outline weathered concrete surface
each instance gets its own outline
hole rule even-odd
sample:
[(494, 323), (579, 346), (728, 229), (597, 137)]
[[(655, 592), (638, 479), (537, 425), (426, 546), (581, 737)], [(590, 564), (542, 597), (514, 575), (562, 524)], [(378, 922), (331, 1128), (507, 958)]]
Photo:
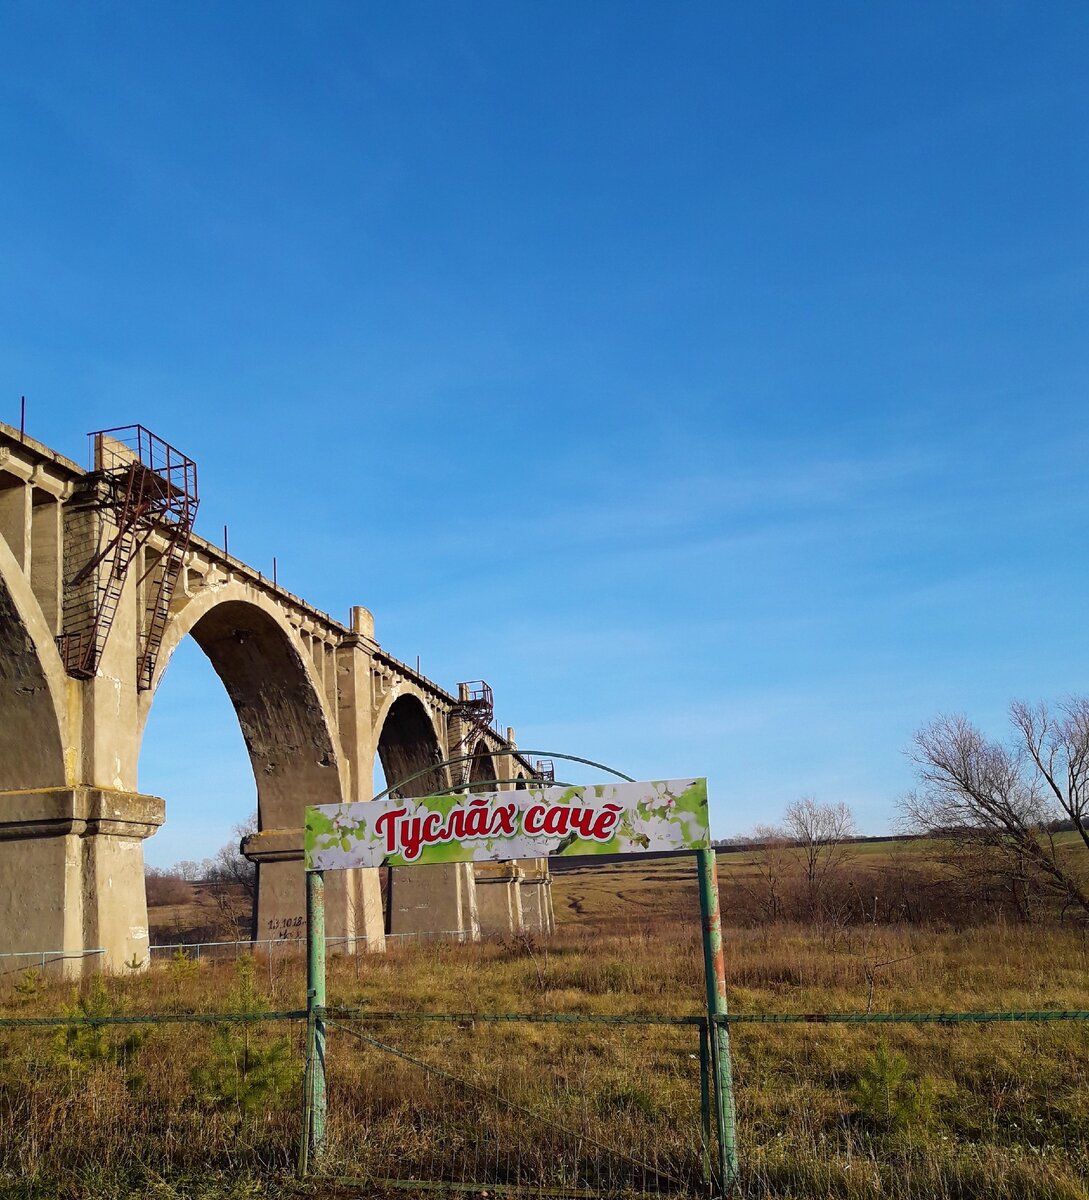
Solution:
[[(259, 866), (256, 936), (298, 936), (305, 916), (301, 854), (303, 809), (310, 804), (369, 799), (376, 754), (391, 782), (430, 767), (405, 793), (420, 794), (461, 783), (437, 765), (467, 737), (454, 696), (384, 652), (375, 639), (373, 617), (364, 607), (353, 608), (349, 626), (340, 624), (213, 545), (194, 536), (185, 555), (149, 690), (138, 687), (137, 663), (166, 542), (157, 532), (138, 553), (121, 589), (111, 630), (93, 679), (68, 676), (56, 644), (88, 612), (105, 567), (76, 582), (94, 553), (118, 533), (108, 509), (102, 508), (103, 482), (43, 445), (0, 423), (0, 916), (0, 950), (105, 947), (111, 968), (140, 957), (147, 944), (141, 843), (163, 820), (162, 805), (139, 794), (138, 763), (144, 728), (171, 654), (190, 635), (210, 659), (235, 707), (255, 775), (260, 833), (246, 842), (246, 852)], [(395, 872), (389, 927), (399, 933), (455, 929), (480, 934), (474, 870), (468, 867)], [(366, 937), (370, 946), (381, 947), (384, 927), (377, 873), (360, 871), (327, 879), (327, 920), (331, 937)], [(473, 779), (509, 778), (530, 768), (498, 733), (486, 729), (477, 740)], [(49, 794), (55, 809), (30, 797)], [(100, 807), (112, 796), (112, 816)]]
[(524, 931), (541, 936), (548, 936), (555, 932), (555, 919), (552, 898), (551, 878), (547, 859), (525, 860), (522, 864), (524, 870), (521, 882), (521, 904)]
[(516, 862), (503, 863), (476, 863), (475, 881), (480, 930), (482, 936), (500, 937), (520, 933), (523, 927), (523, 919), (521, 903), (521, 888), (522, 872)]
[[(297, 829), (276, 829), (263, 831), (245, 838), (242, 845), (245, 855), (258, 865), (258, 894), (253, 935), (257, 940), (305, 938), (305, 883), (301, 831)], [(326, 878), (326, 934), (330, 939), (365, 939), (368, 950), (377, 951), (384, 949), (384, 922), (379, 874), (376, 869), (328, 872)]]
[(51, 951), (66, 955), (71, 974), (84, 966), (78, 956), (85, 949), (105, 948), (105, 968), (112, 970), (146, 962), (149, 946), (145, 897), (142, 840), (154, 833), (164, 820), (164, 802), (155, 797), (83, 787), (0, 794), (0, 923), (6, 951)]
[(436, 936), (466, 941), (480, 940), (480, 930), (477, 893), (471, 862), (422, 866), (392, 871), (389, 895), (391, 932), (408, 939)]

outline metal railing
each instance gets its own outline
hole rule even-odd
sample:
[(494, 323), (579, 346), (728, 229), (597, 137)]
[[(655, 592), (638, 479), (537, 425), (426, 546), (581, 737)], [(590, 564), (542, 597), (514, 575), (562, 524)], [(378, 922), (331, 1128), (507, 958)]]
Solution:
[(17, 959), (25, 959), (38, 960), (38, 965), (44, 970), (46, 966), (54, 962), (66, 960), (106, 955), (105, 948), (92, 948), (79, 951), (45, 950), (16, 951), (0, 952), (0, 960)]
[[(206, 942), (181, 942), (151, 945), (148, 950), (151, 958), (168, 956), (180, 952), (197, 960), (204, 959), (238, 958), (245, 954), (261, 951), (273, 956), (278, 952), (285, 954), (305, 954), (306, 942), (304, 937), (247, 939)], [(373, 939), (363, 935), (326, 938), (326, 942), (331, 951), (352, 954), (367, 952), (371, 940), (385, 946), (413, 945), (437, 941), (463, 943), (474, 940), (474, 931), (467, 929), (457, 929), (385, 934)]]

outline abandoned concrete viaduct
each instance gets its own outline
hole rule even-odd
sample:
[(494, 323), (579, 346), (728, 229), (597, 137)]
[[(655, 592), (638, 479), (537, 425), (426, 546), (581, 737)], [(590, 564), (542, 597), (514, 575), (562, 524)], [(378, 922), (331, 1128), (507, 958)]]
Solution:
[[(165, 801), (138, 791), (137, 766), (144, 728), (172, 652), (191, 635), (217, 671), (237, 713), (257, 784), (259, 831), (242, 846), (259, 871), (254, 936), (300, 936), (304, 901), (301, 843), (304, 806), (370, 799), (376, 753), (390, 783), (429, 767), (404, 793), (418, 795), (475, 781), (535, 778), (548, 770), (519, 756), (510, 729), (503, 735), (492, 724), (491, 691), (483, 684), (462, 684), (454, 695), (381, 650), (368, 609), (355, 607), (345, 627), (191, 531), (198, 498), (194, 463), (139, 425), (93, 435), (90, 471), (0, 423), (0, 951), (64, 951), (78, 972), (84, 949), (103, 948), (109, 970), (149, 958), (142, 844), (165, 820)], [(381, 948), (384, 933), (550, 931), (553, 919), (547, 863), (533, 861), (475, 870), (468, 864), (394, 871), (385, 914), (377, 871), (336, 872), (328, 881), (329, 935), (367, 938), (369, 948)], [(439, 766), (456, 755), (472, 755), (465, 768)]]

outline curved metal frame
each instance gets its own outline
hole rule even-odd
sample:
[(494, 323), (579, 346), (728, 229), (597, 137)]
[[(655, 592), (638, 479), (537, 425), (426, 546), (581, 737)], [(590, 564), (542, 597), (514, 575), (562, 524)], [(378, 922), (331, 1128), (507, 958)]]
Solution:
[[(536, 755), (587, 765), (607, 772), (626, 782), (636, 782), (633, 778), (617, 770), (599, 762), (582, 757), (563, 754), (555, 751), (532, 749), (524, 749), (511, 747), (504, 751), (492, 751), (491, 754), (514, 754), (520, 757), (527, 755)], [(383, 791), (373, 796), (372, 801), (382, 799), (401, 787), (435, 771), (460, 763), (471, 761), (479, 756), (474, 753), (448, 758), (436, 764), (432, 764), (389, 786)], [(471, 785), (461, 784), (438, 792), (430, 793), (430, 796), (450, 794), (461, 791)], [(492, 784), (507, 782), (517, 782), (517, 780), (492, 780), (494, 781), (474, 781), (473, 786), (478, 786), (480, 782)], [(575, 786), (552, 781), (549, 786)], [(532, 775), (524, 781), (528, 783), (533, 779)], [(544, 783), (543, 779), (534, 781), (538, 783)]]
[(557, 780), (547, 781), (532, 776), (506, 779), (478, 780), (441, 791), (432, 793), (419, 797), (411, 797), (407, 799), (425, 799), (448, 795), (453, 795), (479, 788), (485, 787), (489, 788), (504, 784), (519, 783), (559, 787), (578, 787), (575, 784)]

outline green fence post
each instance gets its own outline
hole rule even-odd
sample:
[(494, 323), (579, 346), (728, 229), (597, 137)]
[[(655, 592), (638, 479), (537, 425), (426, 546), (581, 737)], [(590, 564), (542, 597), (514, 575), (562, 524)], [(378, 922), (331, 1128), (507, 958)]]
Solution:
[(317, 1160), (322, 1152), (325, 1136), (326, 1109), (326, 1033), (323, 1013), (326, 1001), (326, 949), (324, 875), (320, 870), (306, 873), (307, 934), (308, 1087), (307, 1092), (308, 1119), (306, 1123), (308, 1159)]
[(725, 978), (715, 849), (697, 850), (708, 1018), (714, 1086), (713, 1091), (719, 1148), (723, 1193), (732, 1190), (738, 1179), (734, 1098), (728, 1026), (715, 1019), (726, 1015)]
[(701, 1020), (699, 1028), (700, 1098), (701, 1120), (700, 1130), (701, 1150), (701, 1164), (703, 1177), (708, 1196), (714, 1196), (714, 1176), (711, 1163), (712, 1131), (711, 1102), (711, 1054), (707, 1020)]

